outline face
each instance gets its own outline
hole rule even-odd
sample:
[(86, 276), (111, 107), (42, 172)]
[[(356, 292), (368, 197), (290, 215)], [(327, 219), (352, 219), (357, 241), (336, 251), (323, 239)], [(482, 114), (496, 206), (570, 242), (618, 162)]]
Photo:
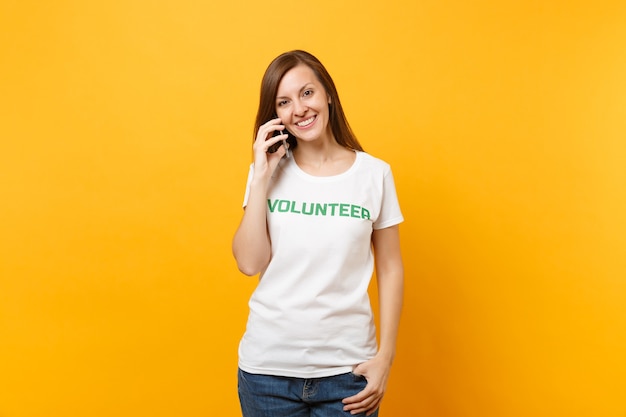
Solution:
[(276, 102), (276, 113), (288, 130), (300, 140), (305, 141), (323, 140), (330, 138), (329, 119), (329, 98), (323, 86), (309, 67), (305, 65), (298, 65), (284, 75), (278, 87)]

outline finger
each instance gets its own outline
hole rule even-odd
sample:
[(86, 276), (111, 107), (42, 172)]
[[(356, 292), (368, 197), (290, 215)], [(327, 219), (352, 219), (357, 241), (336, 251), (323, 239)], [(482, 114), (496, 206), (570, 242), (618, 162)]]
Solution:
[(357, 411), (362, 412), (366, 410), (370, 410), (378, 406), (383, 397), (384, 393), (373, 390), (364, 390), (354, 396), (347, 398), (342, 401), (344, 404), (344, 411)]
[(369, 416), (375, 413), (376, 411), (380, 406), (380, 400), (373, 408), (366, 412), (366, 416)]
[(373, 413), (378, 407), (377, 403), (373, 403), (366, 406), (361, 407), (349, 410), (345, 410), (343, 411), (348, 412), (353, 415), (360, 414), (364, 414), (368, 415)]
[(265, 140), (268, 139), (269, 135), (277, 131), (281, 131), (285, 130), (285, 126), (281, 124), (277, 118), (276, 121), (270, 121), (263, 125), (261, 125), (257, 133), (256, 139), (257, 143)]
[(365, 372), (366, 374), (366, 369), (364, 369), (364, 363), (362, 363), (358, 365), (353, 369), (352, 373), (356, 375), (364, 376)]
[(369, 371), (369, 367), (365, 364), (367, 363), (361, 363), (354, 368), (352, 372), (355, 375), (360, 376), (364, 378), (369, 382), (370, 378)]
[(261, 129), (265, 130), (269, 132), (279, 130), (284, 130), (285, 128), (285, 126), (278, 121), (276, 123), (268, 124), (261, 126), (260, 130)]
[(288, 136), (289, 135), (283, 134), (281, 134), (273, 137), (264, 142), (264, 150), (267, 152), (272, 153), (276, 152), (279, 148), (284, 147), (285, 142)]
[(363, 409), (368, 409), (377, 398), (373, 395), (368, 395), (364, 397), (357, 399), (355, 395), (354, 400), (355, 401), (347, 402), (343, 399), (344, 406), (344, 410), (347, 411)]
[(365, 389), (354, 395), (350, 397), (348, 397), (342, 400), (343, 403), (347, 405), (348, 404), (360, 403), (362, 401), (367, 398), (370, 394), (366, 387)]
[(269, 136), (265, 139), (257, 138), (257, 141), (252, 145), (255, 151), (267, 152), (268, 148), (274, 144), (281, 141), (288, 139), (288, 134), (283, 134), (275, 136)]
[(275, 118), (275, 119), (270, 120), (264, 124), (259, 127), (262, 128), (266, 128), (264, 129), (273, 128), (271, 127), (282, 125), (282, 123), (280, 119), (279, 118)]
[(277, 160), (283, 159), (281, 158), (286, 154), (287, 150), (286, 151), (285, 146), (281, 146), (273, 155), (276, 155)]
[(381, 401), (381, 397), (376, 399), (369, 399), (372, 401), (364, 402), (356, 407), (347, 409), (347, 407), (344, 407), (344, 411), (348, 411), (352, 414), (356, 414), (365, 413), (368, 415), (372, 414), (379, 406)]

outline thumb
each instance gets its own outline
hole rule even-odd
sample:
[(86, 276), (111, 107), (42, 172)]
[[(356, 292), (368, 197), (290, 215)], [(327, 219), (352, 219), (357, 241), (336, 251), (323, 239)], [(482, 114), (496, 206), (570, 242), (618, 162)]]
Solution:
[(357, 366), (353, 368), (353, 372), (355, 375), (364, 376), (364, 374), (366, 371), (364, 365), (363, 367), (363, 363), (359, 364)]

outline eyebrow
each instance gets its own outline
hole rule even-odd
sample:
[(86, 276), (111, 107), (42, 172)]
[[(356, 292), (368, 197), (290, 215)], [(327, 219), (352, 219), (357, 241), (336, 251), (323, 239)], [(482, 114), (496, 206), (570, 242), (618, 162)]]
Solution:
[[(310, 82), (307, 82), (304, 86), (300, 88), (299, 93), (301, 93), (306, 89), (311, 86), (314, 86), (314, 83)], [(277, 96), (276, 99), (287, 98), (289, 97), (283, 96)]]

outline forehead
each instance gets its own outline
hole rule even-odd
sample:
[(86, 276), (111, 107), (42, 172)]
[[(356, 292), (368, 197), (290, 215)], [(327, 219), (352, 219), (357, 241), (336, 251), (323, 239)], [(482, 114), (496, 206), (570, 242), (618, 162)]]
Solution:
[(289, 93), (298, 92), (300, 89), (308, 84), (320, 85), (320, 83), (312, 69), (306, 65), (301, 64), (286, 72), (279, 84), (278, 87), (277, 95), (284, 95)]

